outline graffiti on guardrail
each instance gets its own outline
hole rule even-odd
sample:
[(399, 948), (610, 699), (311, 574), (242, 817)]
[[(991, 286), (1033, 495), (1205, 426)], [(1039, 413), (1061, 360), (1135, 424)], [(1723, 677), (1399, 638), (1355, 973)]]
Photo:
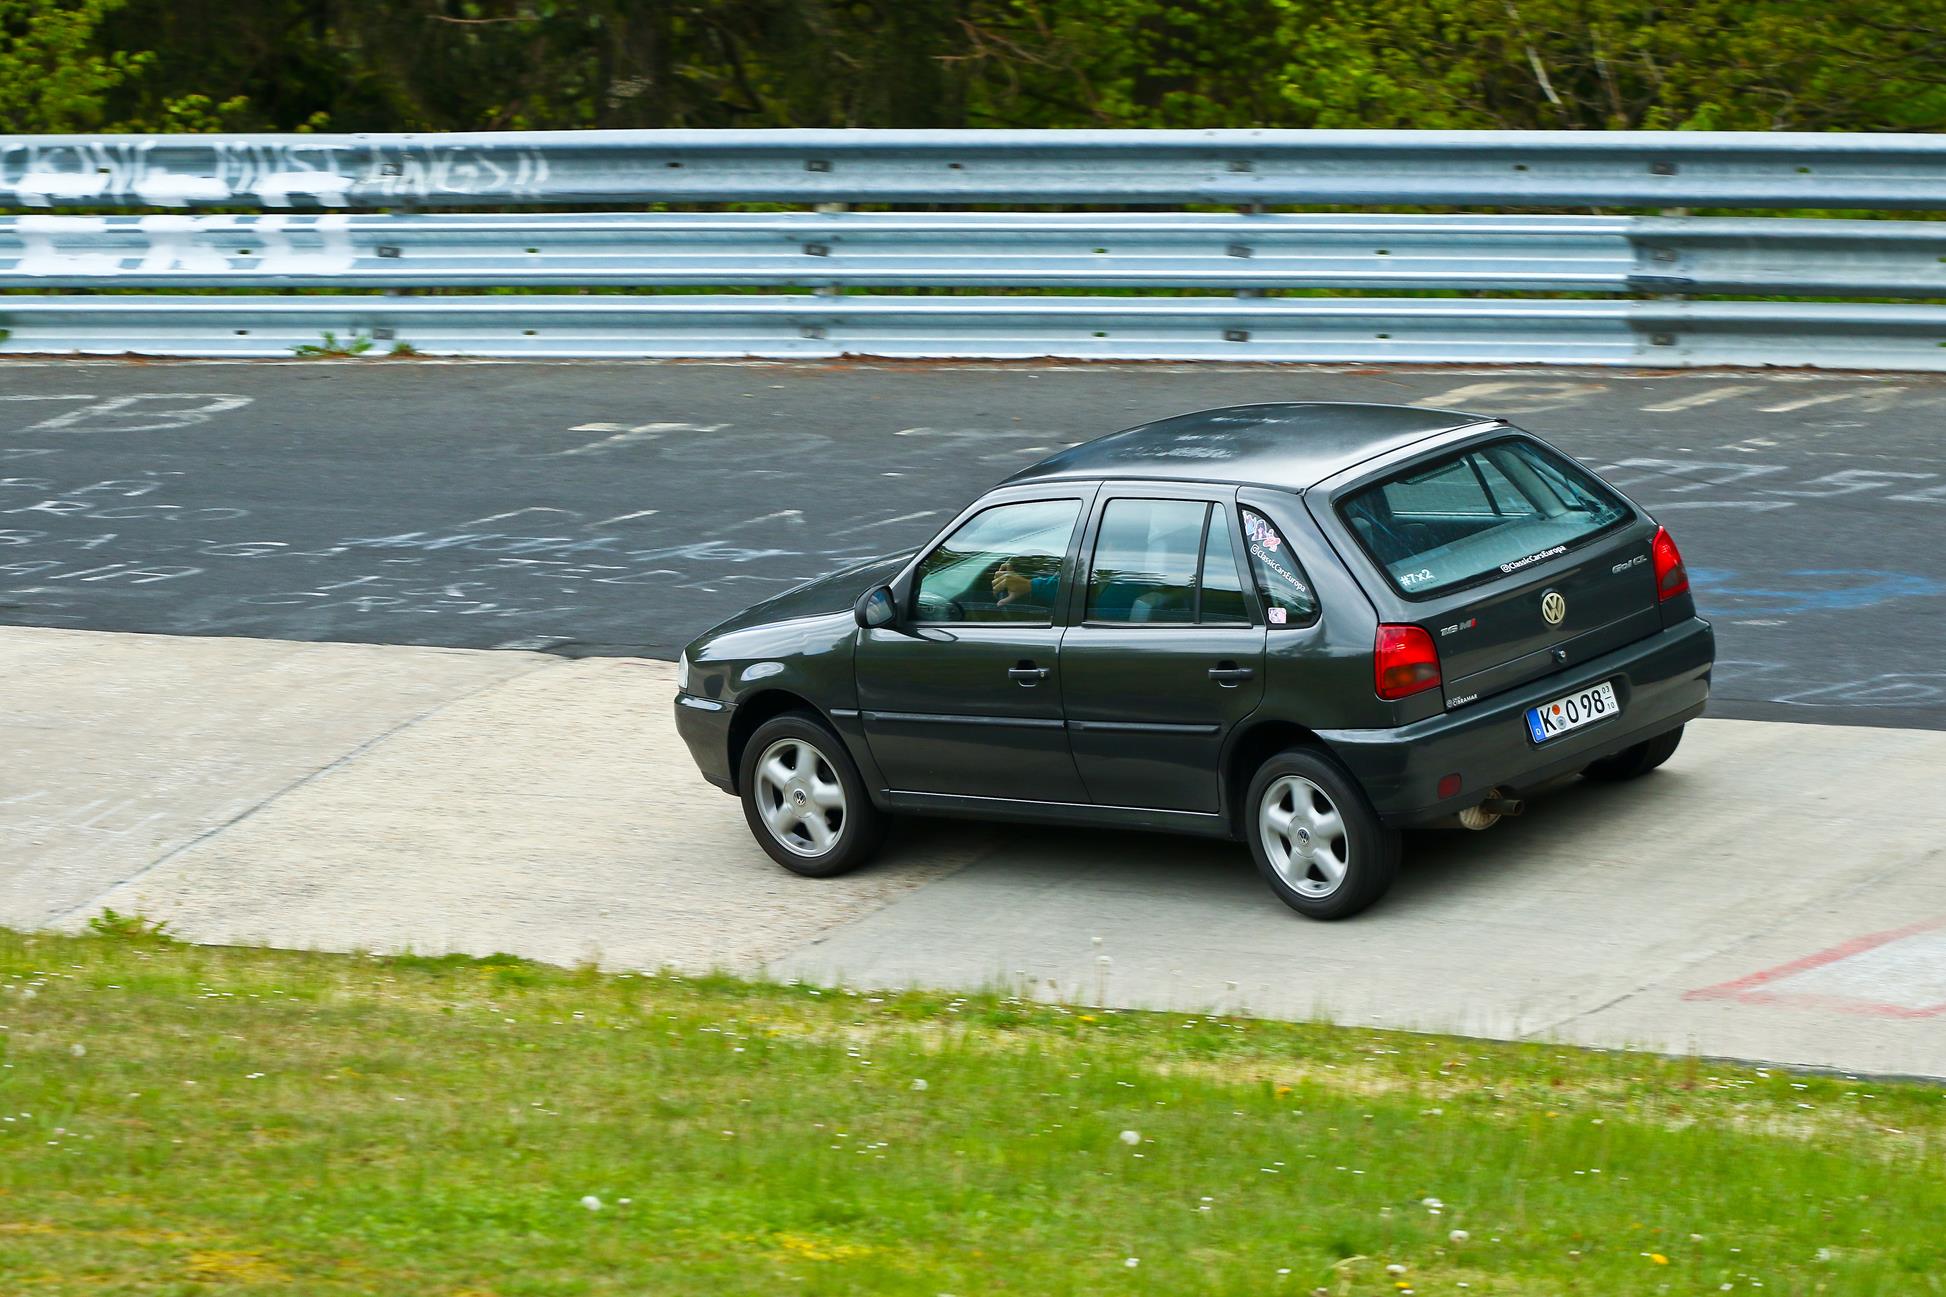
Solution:
[(532, 146), (485, 146), (429, 140), (360, 145), (295, 137), (274, 140), (216, 139), (189, 145), (163, 138), (44, 142), (18, 137), (0, 140), (0, 200), (37, 208), (105, 202), (164, 207), (242, 203), (276, 208), (370, 206), (481, 194), (504, 195), (510, 199), (541, 194), (551, 171), (546, 151)]
[(222, 276), (242, 269), (260, 277), (341, 275), (353, 270), (359, 255), (352, 242), (350, 216), (337, 213), (302, 215), (280, 213), (254, 216), (149, 215), (141, 218), (27, 215), (8, 223), (0, 237), (10, 234), (20, 247), (10, 269), (13, 275), (33, 279), (86, 279), (167, 275)]

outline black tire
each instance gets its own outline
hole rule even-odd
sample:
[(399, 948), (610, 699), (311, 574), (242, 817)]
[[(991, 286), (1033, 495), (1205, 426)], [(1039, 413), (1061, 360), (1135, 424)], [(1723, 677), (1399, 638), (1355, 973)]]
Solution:
[[(1292, 748), (1267, 760), (1251, 781), (1241, 815), (1246, 841), (1262, 876), (1280, 900), (1308, 918), (1328, 920), (1350, 917), (1369, 906), (1389, 890), (1400, 861), (1400, 832), (1382, 824), (1357, 781), (1327, 754), (1312, 748)], [(1314, 839), (1295, 798), (1302, 790), (1290, 780), (1306, 780), (1325, 800), (1342, 832), (1335, 845), (1320, 835)], [(1300, 859), (1298, 853), (1312, 851), (1314, 842), (1343, 864), (1343, 876), (1327, 890), (1322, 890), (1329, 880), (1321, 866)], [(1278, 791), (1278, 810), (1289, 809), (1294, 816), (1289, 835), (1274, 830), (1266, 803), (1274, 788)], [(1310, 825), (1331, 824), (1331, 817), (1319, 815), (1317, 802), (1312, 799)], [(1272, 855), (1269, 837), (1279, 840), (1282, 863)]]
[[(842, 740), (812, 714), (792, 711), (763, 722), (751, 736), (743, 751), (738, 786), (746, 822), (759, 845), (779, 864), (799, 875), (817, 878), (836, 876), (860, 865), (874, 855), (883, 837), (885, 817), (871, 802), (868, 791)], [(834, 808), (817, 804), (818, 790), (836, 785), (842, 792), (842, 803)], [(769, 755), (781, 762), (774, 773), (788, 772), (790, 778), (780, 782), (759, 769)], [(819, 820), (832, 840), (821, 848), (814, 839)], [(775, 830), (767, 816), (796, 821)]]
[(1671, 730), (1592, 763), (1582, 771), (1583, 777), (1596, 782), (1617, 782), (1637, 778), (1664, 764), (1676, 751), (1683, 735), (1683, 726)]

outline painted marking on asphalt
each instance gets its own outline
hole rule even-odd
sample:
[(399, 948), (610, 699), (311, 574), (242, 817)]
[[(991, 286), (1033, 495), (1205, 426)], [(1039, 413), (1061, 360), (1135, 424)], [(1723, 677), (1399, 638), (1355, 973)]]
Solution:
[(939, 510), (923, 510), (836, 530), (829, 534), (836, 536), (849, 535), (861, 531), (934, 516), (938, 514)]
[(656, 515), (660, 511), (656, 509), (644, 509), (618, 515), (613, 517), (584, 525), (584, 529), (592, 530), (598, 527), (609, 526), (632, 520)]
[(1713, 388), (1687, 396), (1640, 407), (1643, 412), (1656, 413), (1677, 412), (1710, 404), (1733, 397), (1763, 390), (1760, 385), (1732, 384)]
[(1861, 937), (1788, 963), (1732, 981), (1686, 992), (1684, 1000), (1727, 999), (1745, 1003), (1774, 1004), (1892, 1018), (1916, 1018), (1946, 1015), (1946, 916)]
[(1690, 501), (1661, 502), (1656, 505), (1655, 512), (1659, 513), (1682, 509), (1729, 509), (1753, 512), (1764, 512), (1793, 507), (1792, 503), (1787, 501), (1753, 501), (1697, 500)]
[(1410, 401), (1415, 407), (1464, 409), (1477, 403), (1482, 409), (1490, 407), (1496, 415), (1532, 413), (1581, 404), (1585, 398), (1607, 391), (1607, 384), (1522, 380), (1466, 384), (1434, 395)]
[(1896, 398), (1905, 391), (1904, 386), (1873, 390), (1856, 390), (1822, 394), (1759, 407), (1760, 412), (1769, 413), (1789, 412), (1820, 405), (1855, 399), (1869, 400), (1872, 410), (1882, 411), (1896, 404)]
[(635, 444), (658, 439), (665, 433), (683, 431), (710, 433), (719, 431), (728, 425), (723, 423), (701, 424), (686, 422), (653, 422), (630, 426), (606, 422), (595, 422), (575, 426), (570, 431), (606, 432), (613, 434), (600, 440), (558, 452), (561, 457), (603, 453)]
[(796, 524), (802, 524), (804, 520), (801, 509), (785, 509), (737, 522), (717, 529), (707, 534), (718, 535), (773, 521), (786, 521)]
[(578, 511), (546, 506), (529, 506), (469, 520), (456, 524), (461, 527), (474, 527), (521, 517), (522, 515), (539, 513), (564, 515), (567, 519), (575, 519), (581, 516)]

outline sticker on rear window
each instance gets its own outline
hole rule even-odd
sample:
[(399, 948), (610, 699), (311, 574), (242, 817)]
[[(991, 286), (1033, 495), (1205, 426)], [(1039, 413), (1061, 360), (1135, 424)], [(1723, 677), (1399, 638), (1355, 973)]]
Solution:
[(1339, 501), (1338, 512), (1356, 540), (1399, 592), (1413, 598), (1531, 569), (1627, 522), (1631, 510), (1598, 478), (1578, 464), (1523, 436), (1506, 436), (1439, 457), (1410, 463)]
[(1503, 573), (1516, 572), (1534, 564), (1562, 554), (1566, 552), (1566, 545), (1557, 545), (1544, 550), (1530, 554), (1522, 558), (1499, 564), (1499, 570)]

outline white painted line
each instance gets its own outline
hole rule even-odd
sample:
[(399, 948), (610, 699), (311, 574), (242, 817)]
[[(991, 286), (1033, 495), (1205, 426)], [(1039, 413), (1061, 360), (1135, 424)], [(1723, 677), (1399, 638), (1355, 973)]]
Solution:
[(1789, 412), (1814, 406), (1856, 399), (1869, 401), (1871, 411), (1880, 411), (1891, 408), (1896, 402), (1896, 397), (1905, 391), (1904, 386), (1871, 390), (1858, 390), (1830, 393), (1783, 402), (1774, 405), (1759, 407), (1760, 412), (1769, 413)]
[(838, 530), (830, 533), (835, 536), (849, 535), (861, 531), (886, 526), (908, 521), (913, 521), (937, 515), (938, 510), (925, 510), (900, 515), (893, 517)]
[(1762, 390), (1760, 385), (1733, 384), (1714, 388), (1688, 396), (1641, 407), (1642, 412), (1657, 413), (1682, 411), (1718, 402), (1732, 397)]
[(772, 521), (789, 520), (801, 525), (803, 521), (802, 511), (794, 509), (786, 509), (731, 524), (708, 534), (717, 535)]
[(652, 516), (658, 513), (658, 509), (644, 509), (616, 516), (585, 525), (588, 530), (615, 525), (632, 520)]

